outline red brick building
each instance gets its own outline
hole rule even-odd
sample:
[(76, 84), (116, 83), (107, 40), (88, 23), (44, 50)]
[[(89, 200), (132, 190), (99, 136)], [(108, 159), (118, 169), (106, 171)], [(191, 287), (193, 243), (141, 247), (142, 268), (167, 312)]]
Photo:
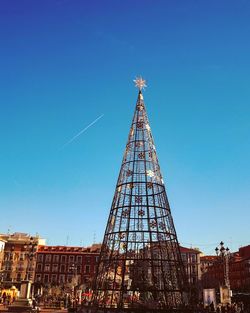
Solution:
[[(231, 254), (229, 261), (229, 274), (230, 286), (233, 291), (241, 291), (250, 292), (250, 245), (238, 249), (239, 251)], [(202, 274), (202, 282), (204, 287), (212, 288), (213, 287), (218, 287), (224, 283), (224, 272), (222, 259), (218, 257), (214, 257), (210, 264)], [(200, 262), (203, 262), (202, 258), (206, 257), (202, 257)]]
[[(50, 284), (55, 285), (62, 285), (66, 283), (72, 283), (72, 281), (77, 275), (77, 284), (89, 285), (95, 274), (101, 246), (100, 244), (95, 244), (90, 247), (85, 248), (81, 247), (57, 246), (39, 246), (37, 251), (36, 260), (35, 283), (41, 283), (44, 285)], [(186, 270), (188, 280), (191, 284), (195, 284), (201, 279), (200, 264), (200, 251), (196, 249), (191, 249), (183, 247), (180, 247), (182, 257)]]
[(35, 283), (40, 283), (44, 285), (63, 285), (67, 283), (72, 283), (74, 279), (78, 279), (74, 284), (89, 286), (91, 280), (94, 276), (100, 251), (101, 245), (97, 244), (93, 244), (92, 246), (87, 248), (81, 247), (55, 246), (39, 246), (37, 251), (36, 260)]
[(207, 273), (208, 268), (212, 266), (214, 263), (215, 262), (217, 261), (218, 257), (219, 256), (209, 255), (205, 255), (200, 257), (201, 267), (201, 272), (202, 276), (206, 271)]

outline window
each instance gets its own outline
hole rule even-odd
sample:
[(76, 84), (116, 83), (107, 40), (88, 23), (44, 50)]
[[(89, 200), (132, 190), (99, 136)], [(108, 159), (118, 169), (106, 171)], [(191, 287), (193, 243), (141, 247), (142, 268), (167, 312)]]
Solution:
[(17, 261), (19, 260), (19, 253), (15, 252), (17, 253), (14, 253), (14, 260)]
[(61, 257), (61, 263), (66, 263), (66, 257), (67, 256), (63, 255)]
[(85, 265), (85, 273), (88, 274), (90, 273), (90, 265)]
[(75, 258), (73, 258), (75, 257), (71, 255), (70, 257), (69, 255), (69, 262), (72, 263), (73, 263)]
[(95, 262), (98, 263), (99, 257), (100, 256), (96, 256), (95, 258)]
[(51, 262), (51, 255), (49, 254), (48, 253), (45, 257), (45, 262)]
[(21, 281), (21, 273), (18, 273), (17, 276), (17, 281)]
[(75, 267), (69, 266), (68, 267), (68, 271), (69, 273), (73, 273), (75, 271)]
[(90, 264), (90, 257), (86, 257), (85, 260), (86, 264)]
[(62, 274), (60, 275), (59, 276), (59, 283), (61, 284), (65, 283), (65, 276), (66, 275)]
[(57, 275), (56, 274), (52, 274), (52, 281), (50, 282), (55, 283), (57, 282)]
[(8, 252), (6, 252), (4, 256), (4, 260), (6, 261), (10, 260), (10, 253)]
[(46, 274), (44, 276), (44, 283), (49, 283), (49, 276), (50, 275)]
[(60, 272), (65, 272), (65, 266), (66, 265), (62, 264), (60, 266)]
[(58, 270), (58, 264), (53, 264), (52, 267), (52, 272), (57, 272)]
[(83, 262), (82, 261), (82, 256), (77, 256), (76, 258), (76, 262), (79, 263)]
[(67, 278), (67, 282), (70, 283), (72, 282), (73, 276), (72, 275), (68, 275)]
[(59, 261), (59, 255), (54, 255), (53, 258), (53, 262), (58, 263)]
[(38, 262), (36, 270), (39, 272), (43, 271), (42, 270), (42, 265), (43, 264), (39, 263)]
[(41, 254), (37, 254), (37, 260), (38, 262), (42, 262), (43, 260), (43, 255)]
[(191, 259), (192, 257), (192, 262), (196, 262), (196, 255), (194, 254), (192, 254)]
[(24, 261), (25, 257), (25, 253), (22, 252), (20, 255), (20, 261)]
[(187, 260), (186, 254), (182, 253), (181, 256), (182, 260), (185, 261)]
[(36, 282), (40, 282), (41, 280), (41, 274), (36, 274)]
[(77, 273), (81, 273), (81, 266), (79, 264), (77, 267)]
[(45, 272), (49, 272), (50, 270), (50, 264), (45, 264), (44, 270)]

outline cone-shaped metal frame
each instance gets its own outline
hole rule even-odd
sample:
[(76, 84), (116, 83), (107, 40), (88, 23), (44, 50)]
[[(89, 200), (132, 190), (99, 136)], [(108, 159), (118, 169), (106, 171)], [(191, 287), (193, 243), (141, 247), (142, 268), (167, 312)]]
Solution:
[(166, 193), (146, 112), (142, 92), (139, 91), (136, 107), (128, 139), (105, 233), (100, 256), (96, 277), (93, 288), (93, 295), (92, 300), (93, 304), (100, 308), (109, 308), (132, 309), (140, 308), (154, 310), (180, 307), (183, 302), (183, 291), (185, 279), (185, 272), (181, 258), (177, 237)]

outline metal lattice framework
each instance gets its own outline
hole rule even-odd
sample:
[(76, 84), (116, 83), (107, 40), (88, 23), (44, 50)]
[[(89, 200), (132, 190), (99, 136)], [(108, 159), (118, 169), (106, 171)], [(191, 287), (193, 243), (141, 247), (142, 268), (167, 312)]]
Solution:
[(178, 308), (183, 302), (183, 292), (185, 277), (185, 272), (181, 258), (177, 237), (158, 161), (146, 111), (141, 89), (140, 87), (134, 115), (111, 208), (102, 246), (93, 292), (92, 303), (101, 308), (115, 308), (126, 309), (147, 308), (151, 310), (155, 309)]

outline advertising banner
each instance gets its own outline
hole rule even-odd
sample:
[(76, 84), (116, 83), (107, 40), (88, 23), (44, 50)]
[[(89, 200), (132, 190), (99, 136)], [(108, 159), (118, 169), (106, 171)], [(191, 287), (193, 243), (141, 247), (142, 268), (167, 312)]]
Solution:
[(220, 295), (221, 303), (224, 304), (230, 304), (231, 302), (231, 292), (229, 288), (225, 286), (221, 287), (220, 288)]
[(213, 302), (214, 308), (216, 308), (216, 294), (215, 289), (203, 289), (203, 297), (204, 307), (210, 306)]

